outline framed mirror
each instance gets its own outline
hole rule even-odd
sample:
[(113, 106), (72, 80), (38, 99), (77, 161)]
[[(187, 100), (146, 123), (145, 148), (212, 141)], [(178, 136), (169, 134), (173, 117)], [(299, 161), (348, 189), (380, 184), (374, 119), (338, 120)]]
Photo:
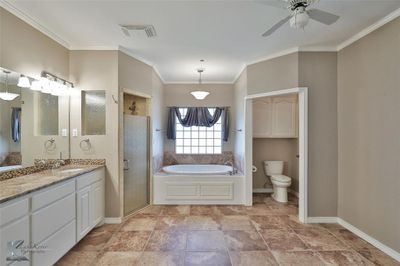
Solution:
[(60, 158), (67, 159), (70, 157), (69, 138), (69, 97), (68, 93), (60, 93), (62, 88), (55, 83), (51, 88), (44, 86), (48, 79), (35, 79), (19, 73), (2, 68), (0, 68), (0, 172), (12, 170), (23, 167), (33, 166), (35, 159), (53, 159)]

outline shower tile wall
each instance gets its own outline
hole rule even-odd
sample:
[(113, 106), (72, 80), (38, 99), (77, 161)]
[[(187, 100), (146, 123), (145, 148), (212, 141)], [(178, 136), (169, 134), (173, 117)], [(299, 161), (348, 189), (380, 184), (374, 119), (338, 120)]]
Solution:
[(174, 153), (174, 152), (173, 152), (168, 151), (164, 152), (164, 165), (187, 164), (223, 164), (228, 161), (234, 162), (234, 157), (232, 152), (228, 151), (221, 154), (215, 155), (198, 155), (178, 154)]

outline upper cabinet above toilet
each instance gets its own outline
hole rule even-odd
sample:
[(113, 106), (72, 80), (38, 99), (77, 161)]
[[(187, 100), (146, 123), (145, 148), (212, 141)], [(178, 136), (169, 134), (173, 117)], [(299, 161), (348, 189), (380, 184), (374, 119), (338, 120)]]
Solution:
[(254, 100), (253, 105), (253, 138), (297, 138), (298, 134), (298, 104), (297, 95), (287, 95), (289, 96), (267, 97)]

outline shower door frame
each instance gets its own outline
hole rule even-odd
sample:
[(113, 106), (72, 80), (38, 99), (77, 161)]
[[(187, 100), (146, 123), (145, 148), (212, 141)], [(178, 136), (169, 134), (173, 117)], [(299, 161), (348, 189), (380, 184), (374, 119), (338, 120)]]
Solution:
[(286, 95), (289, 94), (298, 94), (299, 100), (299, 135), (298, 137), (299, 143), (299, 220), (304, 223), (307, 223), (308, 213), (308, 88), (304, 87), (298, 87), (289, 89), (273, 91), (263, 93), (248, 95), (244, 97), (244, 105), (245, 127), (244, 131), (245, 151), (245, 174), (246, 178), (245, 193), (245, 205), (252, 206), (253, 181), (252, 170), (253, 160), (252, 156), (253, 150), (252, 144), (253, 134), (252, 121), (253, 115), (252, 104), (254, 99), (266, 97)]
[[(149, 101), (148, 110), (151, 110), (152, 103), (152, 99), (151, 95), (138, 91), (124, 88), (120, 90), (119, 99), (119, 118), (120, 122), (119, 147), (119, 180), (120, 202), (120, 212), (122, 219), (122, 221), (125, 220), (137, 212), (133, 212), (125, 216), (124, 209), (124, 161), (124, 115), (124, 94), (128, 94), (134, 96), (145, 98)], [(149, 205), (151, 205), (153, 201), (152, 183), (153, 169), (152, 162), (153, 152), (152, 145), (153, 141), (152, 128), (152, 115), (149, 111), (148, 118), (149, 123), (148, 130), (149, 134), (148, 139), (148, 186), (148, 191)]]

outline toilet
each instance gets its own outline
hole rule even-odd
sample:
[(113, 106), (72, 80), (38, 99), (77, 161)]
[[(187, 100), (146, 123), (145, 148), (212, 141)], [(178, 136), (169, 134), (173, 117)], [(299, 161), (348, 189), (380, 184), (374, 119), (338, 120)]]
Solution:
[(272, 198), (277, 201), (283, 203), (287, 203), (288, 199), (287, 194), (287, 189), (291, 184), (291, 178), (282, 174), (283, 172), (284, 162), (282, 161), (264, 161), (264, 167), (267, 177), (269, 177), (272, 183), (273, 187), (273, 191)]

